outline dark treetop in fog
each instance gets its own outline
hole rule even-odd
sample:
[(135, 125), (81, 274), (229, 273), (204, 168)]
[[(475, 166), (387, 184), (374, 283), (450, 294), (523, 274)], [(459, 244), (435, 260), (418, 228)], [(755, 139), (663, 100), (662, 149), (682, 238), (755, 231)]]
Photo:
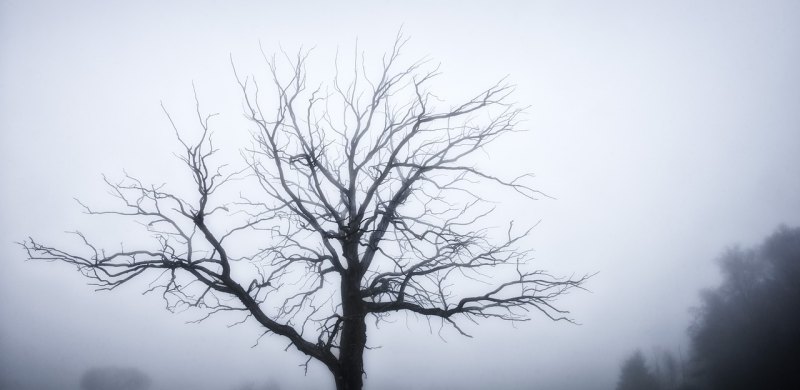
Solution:
[(800, 373), (797, 369), (800, 358), (800, 272), (800, 228), (788, 228), (782, 226), (755, 248), (728, 250), (721, 258), (720, 264), (724, 278), (722, 285), (715, 289), (705, 291), (698, 317), (690, 329), (693, 365), (692, 373), (693, 385), (699, 389), (787, 389), (800, 387)]
[(728, 249), (719, 259), (724, 281), (719, 287), (703, 291), (702, 306), (696, 310), (697, 318), (688, 329), (691, 342), (688, 360), (664, 350), (655, 354), (649, 365), (639, 350), (622, 364), (617, 390), (705, 390), (794, 389), (800, 387), (800, 375), (797, 371), (800, 353), (800, 288), (800, 228), (780, 227), (755, 248), (743, 249), (739, 247)]

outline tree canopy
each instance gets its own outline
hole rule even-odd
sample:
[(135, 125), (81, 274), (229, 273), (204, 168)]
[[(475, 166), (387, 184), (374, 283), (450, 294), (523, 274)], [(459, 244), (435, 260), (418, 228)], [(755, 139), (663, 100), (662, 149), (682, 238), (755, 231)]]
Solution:
[(733, 248), (724, 253), (720, 260), (724, 280), (718, 288), (706, 291), (702, 295), (703, 302), (696, 321), (690, 330), (696, 376), (701, 384), (711, 389), (777, 389), (800, 388), (800, 371), (796, 370), (800, 359), (800, 278), (800, 228), (781, 227), (759, 246), (749, 249)]
[(429, 88), (439, 69), (423, 60), (402, 65), (400, 52), (407, 40), (399, 36), (390, 52), (383, 56), (375, 71), (369, 71), (365, 57), (357, 55), (350, 70), (342, 71), (337, 59), (334, 81), (319, 85), (309, 82), (306, 71), (307, 52), (284, 56), (288, 71), (282, 71), (278, 58), (264, 55), (273, 87), (270, 95), (255, 77), (233, 70), (242, 94), (244, 113), (252, 128), (252, 144), (240, 150), (246, 168), (236, 170), (219, 161), (212, 135), (213, 115), (203, 115), (196, 93), (198, 136), (189, 138), (170, 114), (166, 113), (181, 145), (180, 158), (194, 184), (194, 195), (184, 198), (166, 185), (151, 185), (129, 175), (118, 181), (106, 179), (111, 194), (120, 201), (117, 209), (101, 210), (82, 204), (87, 213), (113, 215), (135, 221), (151, 235), (150, 243), (106, 250), (82, 233), (75, 233), (85, 248), (76, 252), (30, 239), (23, 244), (30, 258), (71, 264), (102, 289), (114, 289), (132, 280), (148, 278), (150, 289), (161, 293), (171, 309), (191, 307), (216, 312), (237, 312), (261, 325), (265, 332), (285, 337), (294, 348), (329, 368), (339, 389), (361, 389), (363, 372), (363, 352), (367, 345), (367, 320), (382, 321), (397, 312), (413, 313), (466, 334), (461, 324), (489, 318), (524, 322), (535, 312), (555, 321), (571, 321), (568, 312), (555, 306), (555, 300), (573, 288), (580, 288), (589, 276), (559, 278), (535, 267), (524, 241), (534, 224), (520, 228), (511, 221), (496, 229), (487, 221), (495, 209), (478, 189), (488, 185), (532, 200), (542, 194), (531, 187), (531, 175), (510, 176), (487, 172), (477, 167), (478, 153), (499, 138), (519, 130), (522, 108), (510, 101), (513, 86), (501, 81), (456, 104), (445, 104)]
[[(747, 389), (778, 390), (800, 388), (800, 373), (796, 370), (800, 359), (800, 274), (800, 228), (781, 227), (754, 248), (733, 247), (725, 251), (718, 260), (723, 279), (720, 286), (701, 292), (702, 305), (696, 309), (696, 318), (688, 330), (690, 341), (689, 359), (685, 361), (666, 351), (655, 354), (649, 366), (643, 355), (637, 351), (621, 367), (619, 388), (708, 390)], [(652, 377), (657, 378), (656, 385), (645, 385)]]
[(620, 377), (616, 390), (657, 390), (661, 389), (658, 379), (647, 365), (645, 357), (641, 352), (637, 350), (624, 362), (621, 368)]

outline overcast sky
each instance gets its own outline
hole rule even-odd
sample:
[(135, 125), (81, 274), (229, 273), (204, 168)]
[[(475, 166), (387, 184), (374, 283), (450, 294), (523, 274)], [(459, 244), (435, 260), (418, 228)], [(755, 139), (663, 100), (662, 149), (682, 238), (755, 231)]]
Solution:
[(248, 133), (228, 56), (245, 72), (267, 79), (258, 44), (268, 53), (314, 47), (308, 75), (322, 82), (332, 73), (333, 52), (352, 53), (354, 46), (377, 58), (390, 47), (399, 28), (411, 39), (404, 56), (411, 59), (427, 56), (442, 67), (435, 93), (456, 99), (479, 91), (505, 76), (518, 87), (512, 98), (528, 108), (524, 125), (530, 132), (512, 135), (488, 151), (481, 165), (494, 172), (535, 172), (535, 186), (555, 198), (533, 202), (510, 200), (497, 209), (503, 216), (531, 224), (541, 220), (529, 240), (541, 268), (560, 274), (599, 272), (587, 286), (592, 292), (573, 293), (561, 302), (581, 325), (554, 323), (538, 317), (514, 327), (497, 321), (468, 327), (472, 340), (446, 330), (445, 342), (412, 317), (397, 316), (397, 322), (370, 329), (370, 349), (366, 358), (368, 389), (431, 388), (613, 389), (621, 360), (635, 348), (686, 351), (685, 331), (700, 290), (718, 282), (715, 258), (727, 245), (754, 245), (781, 223), (800, 226), (800, 3), (794, 1), (464, 1), (252, 2), (236, 1), (0, 1), (0, 262), (0, 379), (45, 388), (50, 382), (77, 389), (79, 375), (89, 367), (111, 365), (138, 367), (152, 377), (158, 388), (228, 389), (241, 382), (275, 380), (285, 388), (332, 388), (328, 372), (314, 364), (304, 378), (302, 355), (274, 335), (252, 348), (260, 331), (252, 324), (229, 329), (224, 318), (187, 326), (199, 313), (169, 314), (157, 295), (141, 296), (142, 284), (97, 294), (78, 273), (65, 265), (27, 262), (18, 242), (31, 235), (54, 244), (68, 243), (67, 229), (95, 230), (114, 242), (125, 241), (125, 230), (110, 219), (84, 217), (74, 198), (97, 204), (109, 201), (100, 176), (120, 177), (123, 169), (150, 183), (170, 181), (182, 168), (172, 155), (178, 146), (159, 105), (162, 100), (180, 123), (192, 128), (192, 81), (205, 110), (220, 113), (218, 132), (227, 146), (247, 143)]

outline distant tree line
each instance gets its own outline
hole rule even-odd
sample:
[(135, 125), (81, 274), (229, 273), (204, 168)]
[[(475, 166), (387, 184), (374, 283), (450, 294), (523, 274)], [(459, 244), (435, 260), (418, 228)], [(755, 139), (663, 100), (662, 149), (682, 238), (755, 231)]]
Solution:
[[(97, 367), (86, 370), (81, 377), (80, 384), (82, 390), (146, 390), (150, 389), (152, 385), (152, 381), (148, 375), (138, 369), (129, 367), (119, 367), (110, 366), (106, 367)], [(264, 382), (246, 382), (232, 388), (234, 390), (280, 390), (280, 386), (273, 378)], [(14, 389), (17, 387), (9, 386), (4, 386), (0, 382), (0, 389)]]
[(690, 350), (686, 362), (665, 351), (648, 360), (640, 351), (634, 352), (622, 365), (617, 390), (771, 390), (800, 389), (800, 228), (790, 228), (781, 226), (758, 247), (748, 249), (734, 248), (727, 250), (719, 259), (724, 282), (720, 286), (702, 293), (702, 304), (697, 310), (697, 316), (689, 328)]
[(98, 367), (87, 370), (80, 379), (81, 389), (86, 390), (146, 390), (150, 388), (151, 384), (151, 379), (146, 374), (135, 368), (107, 367)]
[(270, 380), (265, 382), (261, 383), (250, 382), (242, 384), (234, 388), (234, 390), (280, 390), (280, 385), (274, 380)]

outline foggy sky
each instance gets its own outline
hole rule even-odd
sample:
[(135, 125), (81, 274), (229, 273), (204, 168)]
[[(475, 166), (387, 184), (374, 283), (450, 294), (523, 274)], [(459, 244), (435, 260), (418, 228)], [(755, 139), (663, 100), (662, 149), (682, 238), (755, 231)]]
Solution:
[(59, 382), (63, 388), (77, 388), (80, 374), (90, 366), (134, 366), (151, 375), (157, 388), (228, 389), (241, 382), (275, 380), (285, 388), (333, 388), (327, 370), (314, 364), (303, 378), (303, 356), (276, 336), (267, 336), (253, 349), (260, 330), (251, 323), (228, 329), (230, 318), (220, 317), (195, 326), (184, 324), (202, 313), (169, 314), (158, 295), (141, 296), (143, 283), (97, 294), (75, 270), (63, 264), (27, 262), (18, 242), (30, 235), (57, 245), (70, 245), (65, 230), (90, 230), (112, 242), (125, 241), (125, 231), (114, 219), (83, 216), (73, 197), (94, 205), (110, 204), (100, 174), (121, 178), (123, 168), (149, 184), (182, 180), (180, 163), (172, 156), (178, 146), (159, 104), (162, 100), (186, 130), (194, 126), (192, 81), (204, 110), (221, 113), (216, 128), (223, 146), (246, 146), (248, 134), (228, 55), (247, 73), (268, 80), (258, 44), (268, 53), (314, 47), (308, 76), (327, 82), (337, 47), (343, 57), (357, 49), (376, 59), (389, 48), (399, 28), (411, 38), (404, 58), (429, 57), (442, 68), (434, 92), (452, 102), (486, 88), (505, 76), (518, 87), (512, 99), (527, 106), (526, 133), (510, 135), (488, 151), (480, 165), (493, 172), (536, 173), (535, 186), (554, 198), (531, 202), (514, 199), (497, 206), (501, 216), (531, 225), (541, 220), (529, 240), (541, 268), (563, 275), (599, 272), (587, 285), (591, 292), (574, 292), (560, 302), (581, 325), (553, 323), (539, 317), (517, 325), (492, 321), (465, 327), (475, 338), (466, 338), (447, 328), (441, 336), (413, 316), (396, 315), (394, 323), (370, 329), (366, 364), (366, 389), (479, 389), (612, 389), (622, 360), (631, 350), (656, 347), (686, 351), (685, 331), (700, 290), (719, 282), (715, 259), (727, 245), (757, 243), (780, 223), (800, 226), (800, 3), (789, 1), (691, 1), (427, 2), (348, 1), (344, 4), (213, 1), (172, 2), (0, 1), (0, 172), (2, 215), (0, 238), (0, 377), (41, 386)]

